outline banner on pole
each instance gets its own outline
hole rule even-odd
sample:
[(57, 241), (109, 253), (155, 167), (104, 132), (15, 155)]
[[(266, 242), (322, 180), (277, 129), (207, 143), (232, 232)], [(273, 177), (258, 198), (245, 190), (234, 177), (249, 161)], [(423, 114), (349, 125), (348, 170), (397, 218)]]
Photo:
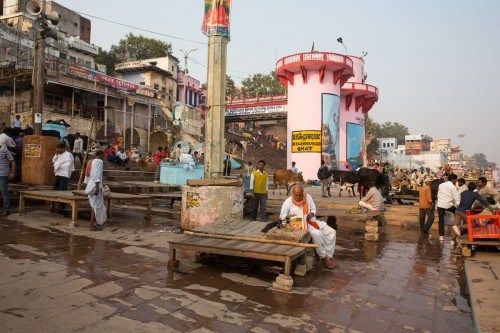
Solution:
[(231, 0), (205, 0), (204, 3), (205, 7), (204, 12), (204, 16), (202, 28), (203, 33), (208, 36), (215, 36), (213, 35), (221, 36), (229, 38), (230, 20), (230, 14)]

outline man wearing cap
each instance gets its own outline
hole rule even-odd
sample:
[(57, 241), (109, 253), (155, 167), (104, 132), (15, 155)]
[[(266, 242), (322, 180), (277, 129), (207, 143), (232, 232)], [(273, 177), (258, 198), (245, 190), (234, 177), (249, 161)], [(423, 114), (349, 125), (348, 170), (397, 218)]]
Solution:
[[(419, 194), (419, 216), (420, 228), (421, 232), (428, 233), (428, 229), (432, 226), (434, 219), (434, 207), (433, 202), (430, 185), (432, 179), (428, 177), (424, 181), (424, 185), (418, 190)], [(427, 222), (425, 220), (427, 216)]]

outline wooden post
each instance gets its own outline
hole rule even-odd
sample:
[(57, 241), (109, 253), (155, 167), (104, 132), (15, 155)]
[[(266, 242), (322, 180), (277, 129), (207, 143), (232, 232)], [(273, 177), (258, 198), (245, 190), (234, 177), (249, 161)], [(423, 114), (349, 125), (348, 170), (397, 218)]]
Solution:
[(134, 119), (135, 103), (131, 106), (131, 123), (130, 140), (130, 149), (133, 145), (134, 135)]
[(122, 134), (124, 145), (126, 141), (126, 135), (127, 117), (126, 118), (127, 110), (127, 100), (128, 99), (124, 98), (123, 103), (123, 122), (122, 126), (123, 130)]
[(147, 141), (147, 150), (149, 154), (151, 148), (150, 145), (151, 140), (150, 139), (151, 133), (151, 129), (152, 115), (151, 104), (148, 104), (148, 124)]
[(75, 101), (75, 95), (74, 88), (72, 88), (72, 92), (71, 105), (71, 117), (75, 116), (74, 115), (75, 106), (74, 108)]
[(90, 132), (87, 143), (87, 148), (84, 155), (80, 172), (77, 188), (78, 192), (81, 188), (81, 185), (83, 181), (86, 167), (86, 163), (88, 158), (88, 156), (90, 149), (93, 132), (94, 124), (94, 117), (92, 117), (91, 121), (91, 125)]
[(107, 131), (108, 115), (108, 89), (109, 88), (105, 87), (104, 106), (104, 136), (107, 140), (107, 135), (108, 135)]

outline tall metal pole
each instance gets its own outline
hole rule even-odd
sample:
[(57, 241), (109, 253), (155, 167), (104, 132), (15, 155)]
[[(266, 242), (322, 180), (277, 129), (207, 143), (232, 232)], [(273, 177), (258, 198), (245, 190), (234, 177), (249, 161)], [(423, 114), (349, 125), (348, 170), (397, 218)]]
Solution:
[[(37, 31), (34, 46), (34, 59), (32, 83), (33, 87), (33, 99), (32, 122), (34, 129), (34, 135), (42, 135), (42, 119), (44, 100), (45, 69), (45, 39), (42, 35), (42, 32)], [(45, 0), (41, 1), (41, 12), (45, 14)]]
[(213, 35), (209, 36), (208, 49), (207, 90), (207, 109), (208, 109), (205, 128), (205, 179), (211, 179), (222, 178), (223, 172), (223, 159), (225, 151), (224, 133), (225, 127), (225, 86), (228, 38), (223, 36)]

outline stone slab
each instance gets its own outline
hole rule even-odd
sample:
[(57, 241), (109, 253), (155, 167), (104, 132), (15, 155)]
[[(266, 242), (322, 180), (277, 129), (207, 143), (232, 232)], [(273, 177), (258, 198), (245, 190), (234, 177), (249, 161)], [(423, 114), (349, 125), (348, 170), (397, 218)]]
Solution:
[(469, 258), (465, 262), (465, 269), (467, 282), (470, 293), (470, 303), (476, 328), (478, 332), (500, 332), (500, 318), (499, 314), (500, 310), (500, 285), (498, 279), (500, 276), (500, 255), (497, 253), (476, 253), (475, 257)]

